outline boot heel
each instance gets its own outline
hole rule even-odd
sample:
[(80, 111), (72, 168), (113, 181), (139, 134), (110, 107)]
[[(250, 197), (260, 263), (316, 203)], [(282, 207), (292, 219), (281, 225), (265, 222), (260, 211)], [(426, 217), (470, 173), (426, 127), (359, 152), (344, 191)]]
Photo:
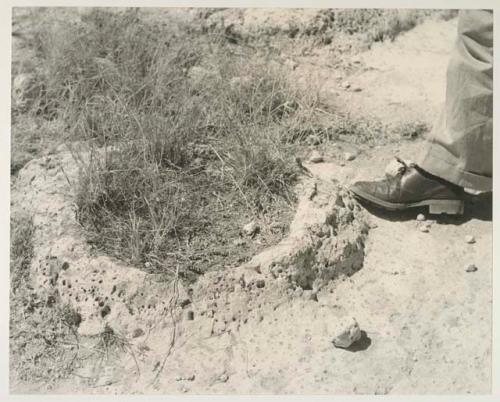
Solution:
[(451, 215), (463, 215), (464, 211), (464, 202), (460, 200), (436, 200), (429, 204), (429, 214), (441, 214), (443, 213)]

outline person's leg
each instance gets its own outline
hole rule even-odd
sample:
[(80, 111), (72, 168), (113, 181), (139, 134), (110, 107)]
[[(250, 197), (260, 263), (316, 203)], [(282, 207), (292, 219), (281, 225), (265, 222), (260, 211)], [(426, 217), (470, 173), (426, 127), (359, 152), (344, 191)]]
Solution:
[(430, 213), (462, 214), (464, 210), (464, 188), (482, 191), (492, 191), (492, 103), (493, 25), (492, 12), (485, 10), (467, 10), (460, 13), (458, 28), (458, 36), (447, 71), (447, 89), (445, 105), (440, 121), (434, 128), (423, 156), (417, 164), (407, 165), (403, 162), (399, 174), (380, 181), (362, 181), (354, 183), (350, 189), (355, 196), (385, 209), (398, 210), (428, 205)]
[(461, 10), (459, 17), (457, 39), (451, 57), (447, 73), (447, 84), (445, 106), (437, 123), (432, 131), (427, 148), (417, 164), (426, 171), (461, 187), (484, 191), (492, 191), (492, 148), (493, 76), (493, 12), (486, 10)]

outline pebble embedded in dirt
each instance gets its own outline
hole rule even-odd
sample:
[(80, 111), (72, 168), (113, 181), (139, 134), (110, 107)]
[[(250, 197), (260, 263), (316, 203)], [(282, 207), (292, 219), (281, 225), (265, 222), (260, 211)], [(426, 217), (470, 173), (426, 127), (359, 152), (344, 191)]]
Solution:
[(233, 245), (237, 246), (241, 246), (245, 244), (245, 241), (243, 239), (239, 238), (234, 240), (233, 241)]
[(350, 318), (345, 318), (340, 321), (337, 326), (338, 330), (334, 336), (333, 341), (334, 346), (338, 348), (347, 348), (351, 346), (354, 342), (358, 341), (361, 337), (361, 331), (359, 325), (354, 317), (348, 317)]
[(184, 376), (180, 375), (176, 376), (175, 379), (177, 381), (194, 381), (195, 379), (195, 374), (191, 374), (191, 375)]
[(317, 151), (313, 151), (310, 156), (309, 161), (312, 163), (320, 163), (324, 161), (324, 159), (322, 155)]
[(471, 264), (466, 268), (466, 272), (476, 272), (478, 269), (476, 265), (475, 264)]
[(190, 320), (194, 320), (194, 312), (191, 310), (190, 309), (187, 313), (187, 319)]
[(256, 281), (256, 287), (259, 288), (264, 288), (265, 286), (265, 281), (262, 279), (260, 279)]
[(229, 376), (228, 375), (224, 373), (225, 374), (220, 375), (218, 379), (221, 382), (227, 382), (229, 378)]
[(416, 219), (418, 220), (416, 221), (421, 221), (421, 222), (426, 220), (426, 218), (424, 214), (418, 214)]
[(132, 336), (133, 338), (137, 338), (143, 335), (144, 335), (144, 330), (140, 329), (142, 328), (137, 328), (133, 331)]
[(320, 137), (316, 135), (309, 135), (307, 139), (307, 143), (311, 145), (318, 145), (322, 142)]
[(428, 233), (429, 231), (429, 227), (427, 226), (421, 226), (420, 225), (419, 230), (424, 233)]
[(243, 231), (246, 235), (251, 236), (257, 233), (260, 229), (260, 228), (256, 222), (254, 220), (243, 226)]
[(351, 86), (350, 82), (346, 81), (345, 81), (341, 83), (341, 87), (345, 89), (349, 89)]
[(466, 243), (470, 244), (474, 244), (476, 242), (475, 237), (471, 235), (467, 235), (466, 237), (465, 235), (465, 239)]
[(107, 305), (103, 307), (101, 311), (101, 317), (103, 318), (107, 316), (111, 311), (111, 308)]
[(356, 155), (352, 153), (348, 152), (345, 152), (344, 155), (344, 159), (347, 161), (351, 161), (355, 159), (356, 157)]

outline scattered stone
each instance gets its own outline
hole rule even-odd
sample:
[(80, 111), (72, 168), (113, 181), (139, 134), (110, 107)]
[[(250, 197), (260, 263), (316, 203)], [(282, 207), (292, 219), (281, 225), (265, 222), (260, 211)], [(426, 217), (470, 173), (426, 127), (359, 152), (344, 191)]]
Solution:
[(318, 302), (317, 291), (312, 291), (310, 294), (309, 298), (310, 300)]
[(195, 379), (195, 374), (190, 374), (192, 375), (178, 375), (175, 377), (175, 381), (194, 381)]
[(133, 331), (132, 336), (133, 338), (137, 338), (144, 335), (145, 334), (144, 330), (140, 328), (137, 328)]
[(321, 138), (317, 135), (311, 135), (307, 137), (307, 143), (310, 145), (318, 145), (322, 143)]
[(241, 246), (245, 244), (245, 241), (243, 239), (239, 238), (234, 240), (233, 241), (233, 245), (237, 246)]
[(182, 308), (183, 308), (190, 304), (191, 302), (192, 301), (188, 298), (183, 298), (178, 301), (178, 305)]
[(360, 87), (355, 87), (351, 89), (353, 92), (361, 92), (362, 90), (362, 88)]
[(101, 311), (101, 317), (103, 318), (107, 316), (111, 311), (111, 308), (107, 305), (103, 307)]
[(359, 325), (354, 317), (349, 317), (344, 319), (339, 322), (338, 326), (338, 330), (334, 336), (333, 341), (334, 346), (338, 348), (347, 348), (351, 346), (354, 342), (358, 341), (361, 337), (361, 331)]
[(356, 157), (353, 153), (347, 152), (345, 152), (344, 155), (344, 159), (347, 161), (351, 161), (355, 159)]
[(287, 59), (284, 64), (289, 68), (292, 70), (294, 70), (298, 67), (298, 63), (291, 59)]
[(256, 222), (254, 221), (252, 221), (244, 226), (243, 225), (243, 230), (246, 235), (251, 236), (257, 233), (260, 229), (260, 228)]
[[(395, 159), (394, 159), (386, 166), (385, 171), (385, 176), (388, 177), (395, 177), (401, 170), (404, 166), (402, 163)], [(412, 162), (408, 160), (404, 160), (404, 162), (408, 165), (412, 163)]]
[(424, 233), (428, 233), (429, 231), (429, 227), (425, 226), (421, 226), (420, 225), (419, 230)]
[(316, 150), (311, 153), (309, 160), (312, 163), (320, 163), (324, 161), (324, 159), (322, 155), (317, 151)]
[(349, 89), (351, 86), (350, 82), (346, 81), (345, 81), (341, 83), (341, 87), (345, 89)]
[(476, 265), (475, 264), (471, 264), (466, 268), (466, 272), (476, 272), (478, 269)]
[(34, 102), (40, 93), (41, 89), (40, 80), (37, 80), (37, 78), (34, 74), (24, 73), (16, 76), (13, 81), (12, 88), (12, 106), (24, 111)]
[(229, 377), (226, 373), (223, 373), (223, 374), (219, 376), (219, 380), (220, 382), (224, 382), (224, 383), (228, 381)]
[(467, 235), (466, 237), (465, 235), (465, 239), (466, 243), (470, 244), (474, 244), (476, 242), (475, 237), (471, 235)]
[(258, 279), (256, 282), (256, 287), (259, 288), (264, 288), (265, 286), (265, 281), (262, 279)]
[(190, 320), (194, 320), (194, 312), (191, 310), (190, 309), (187, 313), (187, 319)]
[(426, 220), (426, 218), (424, 214), (418, 214), (416, 219), (418, 220), (416, 221), (421, 221), (421, 222)]

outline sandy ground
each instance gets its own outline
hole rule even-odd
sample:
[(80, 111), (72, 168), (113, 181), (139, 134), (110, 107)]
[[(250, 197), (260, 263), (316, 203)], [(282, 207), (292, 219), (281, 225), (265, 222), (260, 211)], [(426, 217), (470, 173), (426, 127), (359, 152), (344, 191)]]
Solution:
[[(296, 291), (291, 295), (269, 285), (273, 293), (249, 293), (249, 305), (254, 305), (262, 297), (248, 317), (238, 316), (237, 322), (214, 332), (214, 320), (206, 314), (199, 314), (195, 302), (195, 319), (171, 321), (166, 317), (145, 335), (132, 340), (140, 355), (124, 353), (111, 362), (57, 385), (50, 393), (172, 393), (269, 394), (280, 393), (331, 394), (488, 393), (491, 388), (491, 296), (492, 242), (491, 202), (487, 199), (468, 205), (465, 217), (432, 220), (428, 234), (421, 232), (415, 218), (418, 210), (398, 215), (359, 210), (359, 220), (366, 219), (371, 228), (364, 243), (363, 267), (350, 276), (340, 275), (317, 293), (317, 301), (311, 299), (311, 291)], [(444, 80), (447, 57), (452, 43), (456, 21), (430, 21), (397, 38), (394, 43), (378, 45), (358, 56), (360, 67), (349, 76), (341, 78), (362, 89), (358, 92), (341, 90), (338, 80), (327, 81), (335, 101), (354, 113), (376, 116), (392, 121), (417, 118), (431, 124), (444, 97)], [(307, 165), (319, 186), (334, 181), (347, 185), (358, 179), (368, 179), (381, 176), (387, 163), (395, 156), (412, 159), (424, 144), (418, 140), (372, 149), (358, 147), (356, 159), (341, 166), (338, 160), (344, 149), (352, 150), (352, 146), (336, 144), (321, 149), (325, 156), (325, 163)], [(360, 342), (350, 350), (334, 348), (332, 344), (332, 326), (346, 315), (355, 317), (364, 333)], [(84, 377), (96, 374), (100, 379), (90, 387)], [(220, 299), (231, 300), (231, 292), (218, 289)], [(266, 290), (271, 280), (267, 272), (258, 272), (266, 281)], [(475, 236), (476, 244), (466, 244), (465, 235)], [(478, 266), (477, 272), (465, 272), (469, 263)], [(312, 68), (300, 64), (297, 75)], [(329, 68), (322, 66), (318, 74), (326, 74)], [(214, 280), (214, 276), (208, 276), (204, 282)]]

